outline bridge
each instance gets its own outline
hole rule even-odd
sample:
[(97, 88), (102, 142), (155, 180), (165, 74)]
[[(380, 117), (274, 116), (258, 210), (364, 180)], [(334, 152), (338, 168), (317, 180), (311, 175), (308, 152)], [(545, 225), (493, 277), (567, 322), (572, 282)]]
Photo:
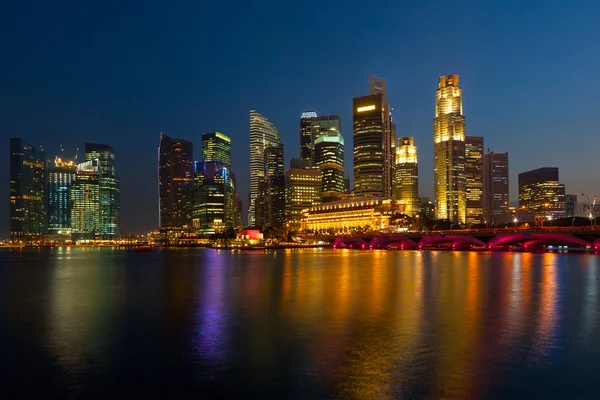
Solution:
[(553, 227), (549, 228), (519, 229), (513, 228), (489, 230), (463, 230), (393, 233), (355, 236), (329, 237), (334, 249), (346, 248), (350, 249), (423, 250), (431, 249), (444, 250), (491, 250), (528, 251), (566, 248), (596, 252), (600, 249), (600, 230), (595, 227), (589, 227), (561, 228)]

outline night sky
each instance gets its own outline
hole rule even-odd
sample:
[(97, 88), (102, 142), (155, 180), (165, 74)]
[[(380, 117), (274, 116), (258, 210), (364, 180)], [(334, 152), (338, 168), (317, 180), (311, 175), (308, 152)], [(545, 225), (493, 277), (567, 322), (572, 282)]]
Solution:
[(459, 73), (468, 135), (485, 136), (485, 148), (510, 154), (511, 201), (517, 199), (517, 173), (544, 166), (557, 166), (568, 193), (600, 194), (598, 146), (600, 142), (598, 118), (600, 106), (600, 2), (566, 1), (461, 2), (269, 1), (147, 1), (141, 2), (113, 1), (4, 1), (0, 7), (0, 39), (2, 54), (0, 81), (0, 152), (5, 165), (0, 171), (0, 183), (5, 189), (5, 207), (0, 207), (0, 237), (8, 236), (9, 137), (21, 137), (34, 145), (41, 144), (52, 159), (61, 145), (72, 154), (87, 141), (110, 144), (117, 151), (117, 175), (121, 177), (122, 226), (126, 231), (145, 232), (158, 225), (157, 150), (160, 132), (194, 141), (196, 156), (199, 160), (201, 133), (219, 131), (232, 137), (233, 163), (245, 209), (249, 184), (249, 110), (256, 109), (279, 127), (288, 160), (299, 155), (299, 118), (303, 110), (316, 110), (320, 115), (340, 114), (346, 146), (346, 171), (352, 175), (352, 97), (368, 94), (368, 78), (371, 73), (386, 79), (398, 136), (414, 136), (419, 153), (420, 195), (433, 195), (433, 166), (432, 122), (438, 76)]

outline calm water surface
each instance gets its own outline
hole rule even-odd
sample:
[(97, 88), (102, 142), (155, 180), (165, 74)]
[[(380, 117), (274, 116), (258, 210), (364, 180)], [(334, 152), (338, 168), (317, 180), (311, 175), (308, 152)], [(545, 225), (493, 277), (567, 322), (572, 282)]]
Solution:
[(600, 398), (600, 257), (594, 255), (509, 253), (413, 252), (306, 250), (234, 253), (214, 250), (180, 250), (133, 254), (115, 249), (68, 249), (0, 251), (0, 356), (2, 398), (40, 397), (73, 398), (288, 398), (409, 399)]

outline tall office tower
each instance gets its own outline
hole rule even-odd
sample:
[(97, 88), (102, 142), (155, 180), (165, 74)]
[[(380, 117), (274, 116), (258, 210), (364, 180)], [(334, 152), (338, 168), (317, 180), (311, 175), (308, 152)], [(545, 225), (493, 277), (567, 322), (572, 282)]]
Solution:
[(357, 197), (371, 196), (382, 197), (386, 196), (386, 176), (383, 171), (387, 168), (384, 150), (385, 111), (383, 105), (382, 93), (353, 99), (353, 130), (354, 192)]
[(224, 231), (228, 228), (233, 226), (233, 208), (232, 208), (234, 188), (230, 173), (226, 166), (222, 163), (218, 161), (211, 161), (207, 162), (194, 162), (194, 180), (192, 190), (192, 222), (194, 227), (204, 234), (211, 234)]
[(270, 146), (277, 146), (280, 142), (280, 133), (270, 121), (255, 110), (250, 110), (250, 187), (249, 202), (248, 221), (250, 226), (257, 225), (256, 221), (255, 202), (258, 195), (259, 187), (259, 182), (265, 175), (265, 149)]
[(519, 211), (523, 213), (531, 213), (536, 220), (563, 218), (565, 209), (565, 185), (559, 183), (559, 173), (558, 168), (552, 167), (546, 167), (524, 172), (519, 174), (518, 178), (519, 192)]
[(392, 197), (393, 193), (394, 169), (396, 156), (394, 147), (396, 143), (396, 134), (395, 125), (392, 118), (390, 105), (387, 101), (387, 85), (385, 80), (371, 75), (369, 78), (369, 95), (382, 94), (383, 118), (384, 125), (383, 136), (383, 151), (385, 162), (383, 172), (383, 176), (385, 188), (385, 197)]
[(67, 160), (56, 156), (54, 162), (48, 166), (47, 193), (47, 230), (49, 234), (56, 235), (71, 235), (71, 219), (72, 197), (72, 184), (75, 178), (76, 170), (75, 160)]
[(231, 168), (231, 139), (227, 136), (219, 132), (212, 133), (204, 133), (202, 136), (202, 161), (205, 162), (217, 161), (221, 163), (223, 167), (227, 168), (229, 171)]
[(115, 174), (115, 153), (112, 147), (104, 144), (90, 143), (85, 143), (85, 157), (86, 161), (99, 160), (101, 169), (100, 186), (100, 215), (98, 237), (99, 239), (110, 240), (117, 239), (119, 235), (120, 215), (120, 181)]
[(484, 222), (491, 226), (494, 224), (505, 224), (511, 222), (511, 215), (509, 211), (509, 164), (508, 153), (496, 153), (488, 151), (484, 156), (484, 181), (485, 215)]
[(243, 225), (243, 220), (242, 213), (243, 207), (242, 200), (236, 197), (235, 201), (234, 222), (234, 228), (241, 228)]
[(316, 140), (314, 145), (315, 161), (314, 165), (320, 169), (322, 177), (321, 188), (322, 192), (320, 195), (322, 202), (327, 202), (339, 199), (341, 195), (345, 193), (344, 180), (344, 140), (339, 130), (335, 129), (331, 129), (327, 133), (323, 134)]
[(257, 217), (257, 225), (276, 227), (276, 228), (283, 227), (285, 223), (285, 188), (284, 165), (284, 144), (279, 144), (275, 146), (270, 146), (265, 149), (264, 158), (265, 173), (260, 185), (261, 191), (258, 198), (260, 201), (259, 211)]
[(193, 180), (193, 146), (191, 141), (179, 139), (173, 139), (162, 133), (160, 137), (158, 168), (159, 166), (159, 215), (160, 227), (165, 228), (174, 228), (178, 227), (191, 226), (191, 188)]
[(481, 224), (485, 222), (484, 211), (485, 207), (484, 188), (484, 168), (483, 164), (484, 156), (484, 141), (483, 137), (469, 136), (465, 136), (465, 159), (466, 199), (466, 224)]
[(396, 148), (395, 173), (396, 175), (395, 180), (396, 184), (393, 195), (394, 199), (404, 204), (405, 208), (405, 215), (415, 216), (418, 212), (419, 205), (418, 186), (418, 171), (417, 148), (414, 144), (414, 137), (398, 138), (398, 145)]
[(439, 77), (438, 88), (436, 95), (436, 104), (435, 117), (433, 121), (434, 145), (434, 187), (436, 219), (447, 219), (455, 223), (466, 223), (466, 190), (465, 167), (465, 118), (462, 111), (462, 91), (459, 85), (459, 75), (447, 75)]
[(300, 120), (300, 159), (305, 160), (312, 160), (312, 119), (317, 117), (317, 113), (314, 111), (306, 111), (302, 113)]
[(310, 160), (304, 160), (292, 159), (290, 163), (290, 168), (285, 173), (285, 199), (286, 227), (292, 230), (298, 231), (301, 227), (302, 211), (315, 205), (320, 203), (320, 198), (322, 191), (321, 187), (322, 181), (322, 172), (319, 168), (311, 167)]
[(10, 239), (14, 242), (30, 243), (41, 240), (46, 228), (45, 189), (46, 171), (45, 156), (20, 138), (10, 138)]
[(336, 130), (341, 132), (341, 118), (337, 115), (326, 115), (328, 116), (313, 117), (311, 120), (311, 160), (313, 165), (315, 165), (316, 161), (315, 144), (319, 137), (326, 134), (332, 130)]
[(84, 242), (96, 239), (100, 232), (101, 214), (101, 187), (102, 165), (99, 159), (95, 159), (86, 161), (77, 165), (75, 177), (71, 187), (71, 196), (72, 200), (71, 215), (71, 237), (74, 242)]
[(418, 215), (428, 219), (431, 220), (435, 219), (435, 208), (434, 203), (430, 201), (429, 197), (419, 197)]
[(572, 218), (576, 216), (577, 216), (577, 195), (573, 194), (565, 194), (565, 212), (564, 216), (567, 217)]

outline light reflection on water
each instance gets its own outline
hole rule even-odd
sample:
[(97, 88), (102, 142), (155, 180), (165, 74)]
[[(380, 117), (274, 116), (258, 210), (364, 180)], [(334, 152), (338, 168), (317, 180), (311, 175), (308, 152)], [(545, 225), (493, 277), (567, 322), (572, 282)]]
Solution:
[(151, 396), (170, 394), (173, 387), (196, 394), (199, 389), (208, 397), (242, 397), (247, 394), (266, 397), (367, 399), (372, 398), (564, 398), (575, 391), (586, 398), (600, 388), (595, 372), (600, 368), (600, 325), (598, 302), (599, 258), (593, 255), (510, 253), (293, 250), (262, 252), (238, 252), (203, 250), (182, 250), (135, 254), (113, 249), (63, 249), (42, 252), (0, 253), (0, 317), (8, 323), (0, 336), (3, 367), (15, 371), (15, 376), (41, 376), (38, 386), (16, 379), (5, 383), (17, 393), (110, 396), (126, 387)]

